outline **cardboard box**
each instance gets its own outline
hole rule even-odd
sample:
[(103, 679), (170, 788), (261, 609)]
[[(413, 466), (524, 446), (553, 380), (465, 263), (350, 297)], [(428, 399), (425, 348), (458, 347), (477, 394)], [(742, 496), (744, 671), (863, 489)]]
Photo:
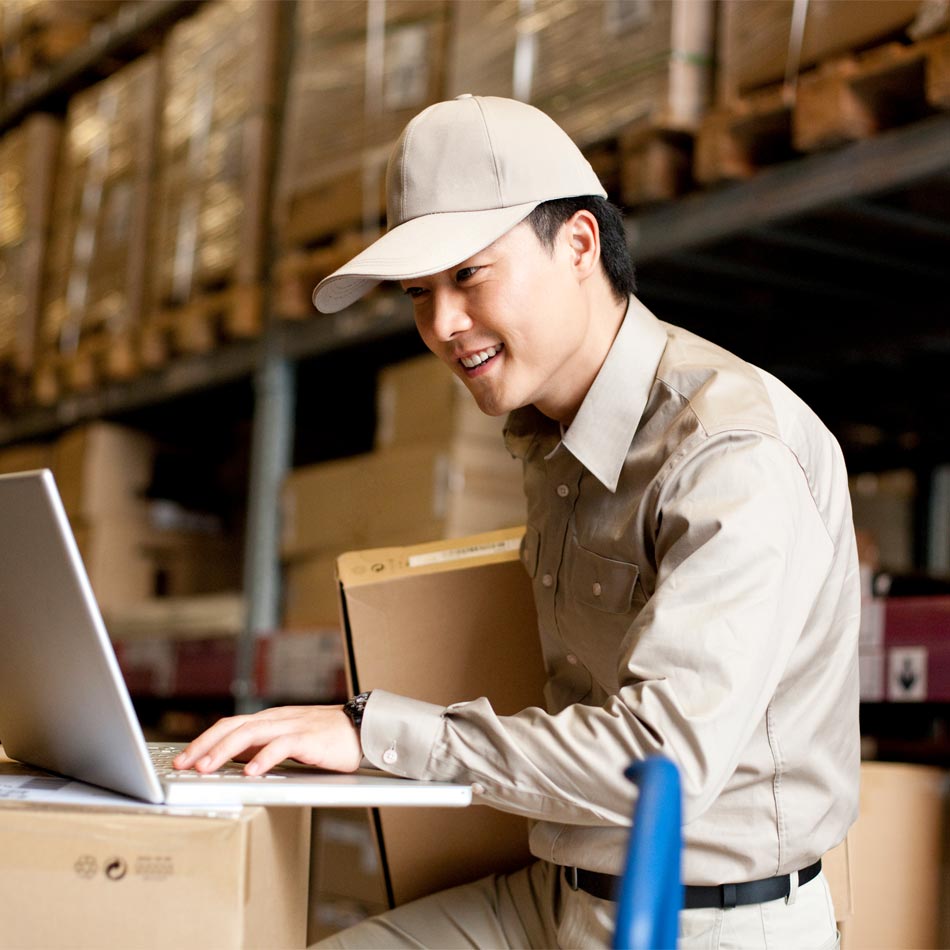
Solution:
[(223, 817), (8, 805), (0, 807), (0, 886), (4, 910), (0, 924), (0, 945), (25, 950), (128, 948), (196, 948), (292, 948), (305, 946), (307, 916), (310, 809), (250, 807)]
[(17, 373), (28, 373), (33, 369), (44, 285), (44, 271), (48, 247), (55, 164), (62, 124), (51, 116), (35, 114), (26, 119), (19, 127), (6, 131), (0, 141), (0, 174), (5, 185), (0, 191), (0, 268), (4, 276), (0, 284), (0, 364), (7, 364)]
[(697, 127), (712, 97), (715, 8), (709, 0), (586, 0), (582, 4), (553, 0), (491, 0), (487, 2), (455, 4), (450, 44), (448, 98), (467, 92), (512, 97), (532, 103), (550, 115), (582, 148), (613, 136), (633, 123), (689, 130)]
[(110, 423), (96, 422), (70, 429), (55, 443), (53, 458), (53, 472), (67, 514), (72, 518), (93, 519), (109, 515), (126, 514), (139, 510), (152, 478), (155, 448), (149, 436), (136, 430)]
[(0, 449), (0, 474), (33, 471), (50, 467), (52, 463), (52, 447), (45, 443), (32, 443), (13, 446)]
[[(718, 40), (717, 98), (723, 104), (755, 88), (782, 81), (785, 76), (792, 35), (794, 0), (724, 0), (720, 4)], [(797, 72), (833, 56), (880, 41), (910, 25), (926, 3), (921, 0), (811, 0), (807, 7)]]
[(377, 427), (375, 439), (376, 448), (433, 442), (447, 442), (453, 439), (484, 440), (493, 450), (502, 443), (506, 416), (491, 417), (481, 412), (462, 381), (437, 357), (428, 354), (384, 368), (380, 373), (377, 388)]
[[(351, 690), (380, 688), (429, 702), (445, 704), (487, 696), (499, 714), (512, 714), (531, 705), (542, 705), (545, 676), (537, 631), (537, 620), (530, 580), (518, 557), (523, 527), (440, 543), (348, 553), (339, 559), (338, 568), (347, 620), (346, 639)], [(497, 871), (517, 868), (532, 860), (527, 848), (527, 823), (522, 818), (477, 805), (463, 811), (379, 808), (377, 818), (389, 890), (396, 904)]]
[(945, 852), (947, 771), (935, 767), (866, 761), (861, 768), (860, 814), (847, 839), (852, 881), (853, 913), (842, 929), (842, 950), (896, 950), (900, 948), (933, 948), (941, 945), (938, 941), (941, 899), (941, 863)]
[(426, 106), (444, 98), (445, 34), (452, 5), (441, 0), (387, 0), (386, 4), (369, 5), (361, 0), (301, 0), (297, 12), (275, 208), (279, 238), (283, 246), (305, 245), (332, 234), (364, 226), (375, 229), (386, 206), (381, 202), (387, 155), (406, 123)]
[(371, 813), (363, 809), (315, 809), (312, 826), (311, 864), (308, 934), (308, 943), (312, 943), (357, 923), (364, 918), (384, 912), (389, 907)]
[(336, 576), (336, 553), (290, 561), (284, 568), (282, 624), (284, 629), (293, 630), (337, 625), (339, 621), (339, 594)]
[(285, 558), (296, 558), (375, 545), (409, 543), (474, 533), (523, 523), (525, 515), (521, 462), (511, 458), (500, 441), (495, 446), (469, 445), (461, 439), (452, 442), (409, 445), (295, 470), (287, 477), (281, 499), (283, 524), (282, 553)]
[(86, 570), (101, 610), (106, 615), (119, 613), (157, 597), (180, 597), (233, 591), (241, 588), (241, 552), (235, 539), (198, 532), (165, 531), (153, 524), (148, 503), (140, 502), (125, 513), (88, 519), (72, 517), (71, 524)]

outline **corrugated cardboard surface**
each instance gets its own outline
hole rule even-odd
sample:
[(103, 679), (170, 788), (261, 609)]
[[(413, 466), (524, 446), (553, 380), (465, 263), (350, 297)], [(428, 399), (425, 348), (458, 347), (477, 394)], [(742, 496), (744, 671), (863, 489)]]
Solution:
[(0, 173), (5, 185), (0, 191), (0, 266), (4, 275), (0, 287), (0, 361), (11, 363), (18, 371), (25, 372), (33, 367), (42, 302), (45, 260), (47, 255), (54, 172), (61, 127), (60, 122), (47, 115), (33, 115), (17, 128), (7, 131), (0, 142)]
[(946, 847), (946, 816), (948, 772), (935, 767), (879, 762), (864, 762), (861, 771), (860, 816), (847, 837), (852, 883), (853, 914), (844, 922), (842, 950), (895, 950), (899, 948), (933, 948), (940, 946), (941, 869)]
[(105, 515), (128, 514), (134, 512), (141, 504), (152, 477), (155, 449), (151, 438), (136, 430), (108, 423), (93, 423), (68, 430), (54, 445), (53, 472), (66, 513), (73, 518), (93, 519)]
[[(543, 703), (544, 670), (538, 641), (536, 613), (529, 579), (518, 557), (517, 543), (523, 529), (484, 535), (440, 547), (469, 555), (484, 543), (488, 552), (480, 557), (460, 556), (413, 568), (408, 559), (415, 552), (431, 560), (440, 545), (360, 553), (340, 560), (347, 615), (351, 681), (361, 689), (381, 688), (425, 701), (444, 704), (487, 696), (501, 715)], [(531, 860), (527, 847), (527, 829), (525, 819), (477, 806), (464, 810), (379, 809), (383, 851), (395, 904), (496, 871), (518, 867)], [(510, 542), (507, 550), (492, 554), (501, 539)]]
[(287, 478), (281, 500), (283, 523), (282, 553), (285, 558), (312, 557), (321, 553), (393, 543), (410, 543), (465, 534), (523, 523), (525, 512), (520, 463), (509, 456), (501, 443), (471, 445), (461, 438), (450, 441), (399, 446), (357, 457), (296, 469)]
[[(722, 103), (754, 88), (780, 81), (785, 77), (792, 30), (794, 0), (723, 0), (720, 6), (718, 49), (717, 97)], [(869, 44), (909, 25), (922, 7), (921, 0), (810, 0), (807, 6), (800, 59), (796, 71), (812, 66), (824, 59)]]
[(375, 442), (377, 450), (391, 446), (443, 441), (453, 438), (485, 441), (486, 451), (497, 450), (502, 445), (505, 416), (491, 417), (481, 412), (462, 381), (436, 356), (424, 355), (385, 368), (380, 372), (377, 389), (377, 426)]
[(448, 96), (469, 92), (485, 95), (512, 96), (532, 103), (551, 115), (582, 147), (610, 136), (633, 121), (659, 122), (686, 128), (695, 127), (708, 104), (712, 86), (713, 6), (704, 0), (590, 0), (491, 0), (491, 2), (454, 4), (448, 87)]
[(134, 948), (288, 948), (305, 946), (307, 907), (310, 809), (245, 808), (235, 817), (216, 818), (11, 806), (0, 808), (0, 886), (4, 911), (0, 928), (0, 946), (24, 949)]

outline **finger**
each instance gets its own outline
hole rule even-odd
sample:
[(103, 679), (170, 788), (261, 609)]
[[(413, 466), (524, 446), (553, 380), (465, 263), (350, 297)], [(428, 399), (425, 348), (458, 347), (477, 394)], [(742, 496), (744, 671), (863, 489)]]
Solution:
[(247, 721), (248, 717), (242, 716), (240, 717), (230, 717), (220, 720), (193, 740), (173, 760), (174, 767), (181, 769), (193, 767), (194, 762), (206, 755), (208, 751), (230, 733), (239, 728)]
[(247, 775), (262, 775), (289, 758), (296, 758), (296, 754), (301, 737), (296, 734), (283, 733), (262, 747), (246, 765), (244, 770)]
[(180, 769), (191, 768), (197, 760), (205, 757), (216, 744), (229, 734), (250, 721), (263, 720), (279, 720), (297, 716), (304, 707), (272, 707), (250, 715), (227, 717), (220, 720), (190, 743), (173, 761), (174, 767)]
[(281, 719), (260, 719), (252, 717), (235, 729), (227, 734), (216, 744), (206, 751), (204, 755), (195, 761), (194, 768), (201, 772), (213, 772), (227, 761), (241, 755), (249, 750), (265, 746), (287, 730), (287, 724)]

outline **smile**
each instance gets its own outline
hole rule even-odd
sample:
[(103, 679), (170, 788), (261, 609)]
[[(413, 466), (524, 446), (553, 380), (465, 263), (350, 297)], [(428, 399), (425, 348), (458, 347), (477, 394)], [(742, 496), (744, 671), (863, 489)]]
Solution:
[(489, 347), (472, 355), (460, 358), (460, 361), (465, 368), (472, 369), (486, 362), (492, 358), (503, 349), (503, 344), (500, 343), (494, 346)]

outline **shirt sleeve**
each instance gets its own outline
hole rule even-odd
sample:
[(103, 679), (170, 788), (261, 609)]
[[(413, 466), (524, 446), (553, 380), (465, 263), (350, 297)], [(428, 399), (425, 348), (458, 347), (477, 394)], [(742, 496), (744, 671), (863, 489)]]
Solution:
[(655, 592), (631, 624), (617, 658), (620, 689), (601, 707), (573, 704), (555, 715), (533, 707), (512, 716), (497, 716), (485, 698), (442, 707), (375, 690), (365, 710), (362, 737), (365, 756), (380, 768), (409, 777), (474, 783), (484, 803), (528, 817), (567, 824), (628, 825), (634, 791), (622, 774), (627, 763), (658, 753), (671, 757), (681, 769), (687, 823), (707, 811), (734, 772), (744, 748), (764, 716), (827, 575), (835, 551), (799, 463), (788, 448), (776, 440), (752, 431), (715, 436), (674, 465), (658, 491), (653, 521), (657, 577)]

